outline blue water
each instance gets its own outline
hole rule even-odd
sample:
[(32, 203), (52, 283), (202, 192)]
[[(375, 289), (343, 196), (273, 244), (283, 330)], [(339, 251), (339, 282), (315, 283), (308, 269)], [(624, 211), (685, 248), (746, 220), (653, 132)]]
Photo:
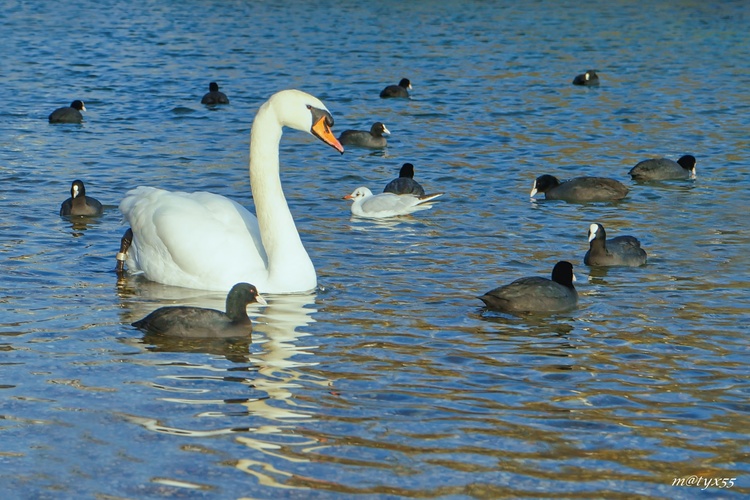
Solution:
[[(5, 498), (293, 498), (410, 497), (487, 498), (530, 497), (651, 498), (742, 497), (750, 494), (747, 324), (750, 316), (748, 237), (750, 93), (750, 29), (745, 2), (673, 1), (647, 7), (638, 2), (288, 2), (168, 1), (6, 2), (0, 14), (4, 106), (0, 110), (0, 478)], [(336, 120), (335, 132), (383, 121), (392, 133), (384, 153), (351, 148), (342, 156), (302, 133), (286, 132), (280, 149), (285, 193), (320, 281), (313, 295), (267, 296), (268, 307), (250, 307), (256, 331), (247, 341), (169, 341), (147, 338), (129, 324), (159, 306), (178, 304), (223, 308), (221, 294), (178, 289), (112, 273), (124, 223), (116, 207), (126, 190), (139, 185), (218, 192), (252, 208), (247, 169), (250, 123), (260, 103), (283, 88), (300, 88), (324, 100)], [(476, 295), (525, 275), (548, 275), (555, 261), (574, 262), (580, 301), (578, 310), (546, 318), (520, 318), (484, 311)], [(428, 211), (388, 222), (353, 219), (343, 196), (362, 184), (378, 192), (408, 160), (426, 191), (447, 193)], [(632, 189), (622, 203), (581, 205), (528, 200), (533, 178), (541, 174), (613, 176)], [(635, 234), (650, 255), (645, 268), (594, 270), (583, 265), (588, 225), (600, 221), (611, 236)], [(696, 181), (633, 184), (626, 172), (642, 158), (697, 156)], [(58, 217), (59, 207), (77, 177), (106, 208), (103, 217), (84, 222)], [(46, 115), (77, 98), (88, 108), (83, 125), (49, 125)], [(380, 100), (377, 93), (405, 76), (414, 84), (411, 100)], [(199, 104), (211, 81), (217, 81), (232, 103), (212, 110)], [(571, 80), (586, 69), (596, 69), (603, 83), (597, 88), (572, 87)], [(672, 486), (679, 477), (694, 485)]]

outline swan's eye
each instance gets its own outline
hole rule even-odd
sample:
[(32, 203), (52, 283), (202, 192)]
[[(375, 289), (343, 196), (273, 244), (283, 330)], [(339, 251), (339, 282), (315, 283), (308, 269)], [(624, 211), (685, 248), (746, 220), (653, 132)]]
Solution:
[(312, 110), (312, 106), (308, 104), (307, 106), (306, 104), (306, 106), (308, 110)]

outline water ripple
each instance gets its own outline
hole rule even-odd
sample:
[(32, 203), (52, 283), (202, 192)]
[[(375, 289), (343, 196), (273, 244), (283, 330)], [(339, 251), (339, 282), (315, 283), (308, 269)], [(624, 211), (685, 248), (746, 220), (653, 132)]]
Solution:
[[(744, 1), (584, 4), (481, 2), (380, 2), (376, 4), (287, 2), (84, 2), (9, 2), (0, 16), (8, 97), (0, 114), (0, 262), (0, 308), (2, 483), (9, 494), (24, 498), (163, 497), (291, 498), (506, 497), (694, 498), (696, 487), (671, 486), (677, 477), (747, 477), (747, 324), (750, 317), (746, 214), (750, 173), (746, 162), (750, 76), (739, 62), (750, 58)], [(112, 273), (123, 225), (117, 206), (126, 190), (138, 185), (218, 192), (252, 208), (247, 169), (249, 129), (256, 109), (275, 89), (299, 87), (322, 98), (336, 119), (336, 132), (383, 120), (392, 132), (386, 151), (349, 150), (340, 158), (301, 132), (285, 132), (280, 151), (285, 193), (319, 277), (320, 288), (310, 296), (267, 296), (269, 306), (248, 308), (255, 325), (252, 338), (227, 340), (167, 339), (144, 335), (129, 324), (165, 304), (224, 308), (222, 294), (178, 289)], [(546, 274), (562, 258), (574, 263), (581, 307), (552, 317), (517, 317), (483, 310), (477, 295), (522, 276)], [(426, 191), (447, 193), (430, 210), (397, 220), (373, 221), (354, 218), (342, 197), (361, 184), (379, 191), (408, 160)], [(576, 205), (528, 198), (533, 179), (544, 172), (560, 176), (599, 175), (620, 179), (631, 189), (623, 203)], [(638, 237), (650, 255), (648, 265), (635, 269), (591, 269), (582, 264), (591, 222)], [(643, 158), (698, 156), (698, 178), (688, 182), (636, 183), (626, 173)], [(91, 222), (57, 217), (76, 177), (106, 206), (103, 216)], [(47, 115), (78, 97), (88, 108), (82, 125), (50, 126)], [(379, 89), (406, 76), (415, 84), (410, 100), (380, 100)], [(213, 79), (228, 93), (232, 104), (208, 109), (199, 100)], [(603, 79), (598, 89), (573, 87), (572, 77), (590, 67)], [(707, 488), (713, 496), (746, 497), (750, 491), (740, 478), (732, 488)]]

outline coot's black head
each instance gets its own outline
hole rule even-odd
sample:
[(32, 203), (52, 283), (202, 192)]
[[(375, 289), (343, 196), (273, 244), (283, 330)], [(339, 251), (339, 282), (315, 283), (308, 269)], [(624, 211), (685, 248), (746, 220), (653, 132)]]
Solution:
[(209, 91), (214, 92), (218, 91), (219, 89), (219, 87), (217, 83), (215, 82), (210, 82), (209, 87)]
[(588, 232), (588, 241), (590, 242), (595, 239), (598, 240), (606, 240), (606, 233), (604, 227), (600, 224), (594, 223), (590, 225)]
[(552, 280), (558, 283), (567, 287), (573, 288), (574, 275), (573, 272), (573, 267), (571, 263), (567, 261), (559, 261), (554, 267), (552, 271)]
[(70, 192), (72, 198), (76, 198), (81, 196), (85, 196), (85, 188), (84, 183), (80, 180), (74, 180), (72, 183)]
[(384, 134), (390, 134), (390, 132), (385, 125), (381, 122), (376, 122), (371, 126), (370, 133), (375, 136), (380, 137)]
[(257, 289), (254, 285), (247, 283), (236, 283), (228, 293), (227, 300), (246, 305), (256, 302), (263, 304), (265, 304), (265, 300), (260, 295)]
[(538, 176), (535, 182), (535, 187), (538, 192), (543, 193), (550, 189), (560, 185), (560, 181), (555, 177), (548, 174)]
[(226, 300), (226, 315), (234, 322), (240, 322), (244, 323), (249, 321), (246, 309), (248, 304), (257, 303), (264, 305), (268, 304), (263, 297), (259, 294), (257, 289), (254, 285), (247, 283), (236, 283), (228, 293)]
[(411, 85), (410, 80), (406, 78), (402, 78), (399, 83), (398, 85), (408, 90), (412, 88)]
[(80, 111), (83, 110), (85, 111), (85, 106), (83, 102), (79, 100), (75, 100), (71, 103), (70, 107), (71, 107)]
[(399, 177), (403, 177), (412, 178), (414, 177), (414, 168), (413, 164), (409, 163), (404, 163), (400, 170), (399, 175)]
[(691, 155), (684, 155), (676, 162), (679, 164), (685, 169), (691, 171), (695, 169), (697, 161), (695, 157)]

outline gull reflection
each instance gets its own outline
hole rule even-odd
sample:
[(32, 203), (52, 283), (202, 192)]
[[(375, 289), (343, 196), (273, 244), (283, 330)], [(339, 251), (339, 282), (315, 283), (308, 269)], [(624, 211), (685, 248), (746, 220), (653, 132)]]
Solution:
[(433, 225), (428, 221), (408, 215), (386, 218), (365, 218), (352, 215), (350, 219), (351, 224), (348, 228), (353, 231), (366, 232), (380, 229), (402, 233), (415, 234), (424, 231), (424, 226), (428, 226)]

